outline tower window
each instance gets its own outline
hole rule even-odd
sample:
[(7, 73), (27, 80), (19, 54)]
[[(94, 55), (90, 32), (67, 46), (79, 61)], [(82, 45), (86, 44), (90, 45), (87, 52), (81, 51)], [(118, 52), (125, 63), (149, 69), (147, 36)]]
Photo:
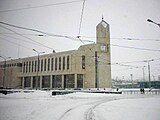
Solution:
[(82, 55), (82, 69), (85, 69), (85, 57), (86, 56)]
[(69, 56), (67, 56), (67, 69), (69, 69), (69, 63), (70, 61)]

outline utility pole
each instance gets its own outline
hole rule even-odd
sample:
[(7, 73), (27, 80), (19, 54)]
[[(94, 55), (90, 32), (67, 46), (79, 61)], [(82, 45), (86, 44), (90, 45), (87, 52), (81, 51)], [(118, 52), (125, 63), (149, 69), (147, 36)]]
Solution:
[(97, 51), (95, 51), (95, 86), (97, 89), (98, 90), (99, 90), (99, 86), (98, 75), (98, 62), (97, 55)]
[(149, 89), (151, 87), (150, 84), (151, 79), (150, 74), (150, 62), (155, 60), (153, 59), (151, 60), (147, 60), (143, 62), (148, 62), (148, 79), (149, 79), (148, 83), (149, 81), (148, 85)]
[(145, 75), (144, 70), (145, 66), (144, 65), (142, 69), (143, 73), (143, 83), (145, 80)]

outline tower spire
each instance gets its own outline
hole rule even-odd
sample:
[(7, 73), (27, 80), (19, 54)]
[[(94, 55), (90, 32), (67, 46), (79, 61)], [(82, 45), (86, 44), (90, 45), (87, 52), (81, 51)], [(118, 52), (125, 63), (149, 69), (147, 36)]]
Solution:
[(103, 14), (102, 17), (102, 22), (104, 18), (103, 19)]

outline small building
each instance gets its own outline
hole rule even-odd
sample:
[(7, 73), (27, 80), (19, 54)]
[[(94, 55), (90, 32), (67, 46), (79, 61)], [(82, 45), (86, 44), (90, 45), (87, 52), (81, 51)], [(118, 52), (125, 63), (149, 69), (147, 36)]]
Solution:
[(138, 83), (141, 89), (142, 88), (153, 88), (160, 89), (160, 81), (152, 81), (148, 82), (149, 81), (145, 82), (138, 82)]
[[(18, 87), (30, 89), (48, 89), (81, 88), (112, 88), (111, 77), (110, 44), (110, 35), (109, 24), (103, 20), (96, 26), (96, 32), (97, 36), (96, 43), (83, 45), (78, 48), (78, 50), (74, 50), (62, 52), (47, 54), (30, 57), (15, 60), (17, 65), (13, 68), (11, 64), (11, 60), (6, 62), (6, 66), (3, 66), (4, 62), (0, 63), (1, 66), (0, 71), (0, 85), (5, 87), (18, 88)], [(11, 83), (14, 81), (15, 84)], [(5, 73), (5, 78), (4, 76)]]

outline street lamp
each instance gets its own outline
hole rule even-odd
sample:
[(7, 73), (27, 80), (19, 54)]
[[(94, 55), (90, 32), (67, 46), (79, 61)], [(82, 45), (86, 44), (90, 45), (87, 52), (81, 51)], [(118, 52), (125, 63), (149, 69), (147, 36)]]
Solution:
[(147, 21), (157, 25), (160, 27), (160, 24), (157, 23), (149, 19), (147, 19)]
[(150, 89), (150, 80), (151, 82), (150, 73), (150, 62), (155, 60), (153, 59), (149, 60), (147, 60), (143, 62), (148, 62), (148, 73), (149, 77), (148, 75), (149, 79), (149, 85), (148, 85)]
[(4, 60), (4, 69), (3, 82), (3, 87), (4, 89), (4, 84), (5, 80), (6, 76), (5, 78), (6, 74), (5, 76), (6, 72), (6, 59), (10, 58), (12, 57), (8, 57), (0, 56), (0, 58), (3, 58)]
[(37, 68), (36, 81), (36, 90), (38, 87), (38, 78), (39, 66), (39, 55), (44, 53), (46, 52), (38, 52), (37, 50), (33, 49), (33, 51), (34, 51), (38, 54), (37, 59), (38, 60), (37, 63)]

